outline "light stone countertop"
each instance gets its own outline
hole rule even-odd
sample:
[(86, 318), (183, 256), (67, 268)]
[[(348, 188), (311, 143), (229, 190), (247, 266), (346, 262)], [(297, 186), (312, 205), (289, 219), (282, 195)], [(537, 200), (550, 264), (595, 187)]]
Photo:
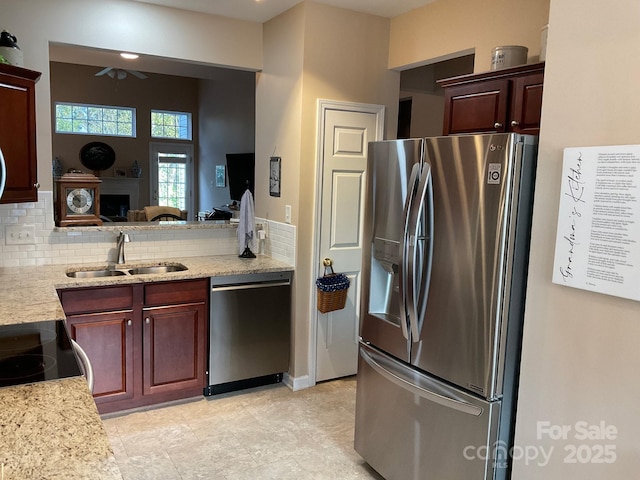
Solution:
[[(107, 480), (122, 478), (98, 412), (84, 377), (73, 377), (65, 379), (0, 388), (0, 468), (6, 480), (66, 479)], [(83, 265), (58, 265), (31, 267), (0, 267), (0, 325), (64, 319), (65, 315), (55, 289), (206, 278), (213, 276), (292, 271), (291, 265), (260, 255), (253, 259), (242, 259), (235, 255), (172, 258), (163, 262), (143, 261), (122, 265), (107, 264)], [(126, 275), (84, 279), (66, 277), (66, 271), (73, 270), (108, 268), (127, 269), (141, 266), (180, 263), (188, 267), (185, 271), (162, 274)]]
[[(61, 319), (65, 317), (55, 289), (152, 282), (204, 278), (213, 276), (285, 271), (294, 270), (291, 265), (260, 254), (252, 259), (242, 259), (235, 255), (215, 255), (203, 257), (187, 257), (173, 258), (162, 261), (138, 261), (123, 265), (116, 265), (112, 263), (73, 265), (57, 265), (30, 267), (8, 267), (0, 268), (0, 325)], [(179, 263), (189, 268), (185, 271), (160, 274), (128, 275), (93, 278), (72, 278), (65, 276), (68, 270), (89, 270), (105, 268), (127, 270), (135, 267)]]
[(105, 430), (84, 377), (69, 378), (10, 387), (0, 388), (0, 465), (4, 480), (75, 479), (92, 480), (122, 480), (121, 475)]

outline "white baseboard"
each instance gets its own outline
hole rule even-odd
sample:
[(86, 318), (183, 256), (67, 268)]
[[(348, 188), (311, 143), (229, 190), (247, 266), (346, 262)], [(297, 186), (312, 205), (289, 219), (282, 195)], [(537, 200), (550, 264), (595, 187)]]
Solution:
[(312, 387), (310, 380), (310, 376), (306, 375), (299, 377), (291, 377), (288, 373), (284, 373), (283, 378), (283, 383), (294, 391), (296, 391)]

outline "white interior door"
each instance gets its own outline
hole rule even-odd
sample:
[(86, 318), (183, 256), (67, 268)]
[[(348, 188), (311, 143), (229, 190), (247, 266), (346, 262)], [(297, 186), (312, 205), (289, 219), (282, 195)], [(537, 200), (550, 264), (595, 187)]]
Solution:
[(332, 104), (333, 107), (321, 108), (321, 173), (322, 181), (319, 194), (320, 208), (319, 253), (317, 265), (319, 277), (324, 273), (323, 258), (331, 258), (335, 272), (347, 274), (351, 282), (345, 308), (324, 314), (317, 311), (316, 348), (316, 382), (355, 374), (357, 369), (359, 321), (360, 275), (362, 258), (363, 228), (368, 142), (382, 139), (383, 107), (370, 105)]

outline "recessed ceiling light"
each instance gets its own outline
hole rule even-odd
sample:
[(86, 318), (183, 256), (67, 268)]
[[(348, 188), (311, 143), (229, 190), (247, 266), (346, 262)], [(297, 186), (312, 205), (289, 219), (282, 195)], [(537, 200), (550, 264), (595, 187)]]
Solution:
[(126, 59), (137, 59), (139, 56), (140, 55), (129, 53), (120, 53), (120, 56)]

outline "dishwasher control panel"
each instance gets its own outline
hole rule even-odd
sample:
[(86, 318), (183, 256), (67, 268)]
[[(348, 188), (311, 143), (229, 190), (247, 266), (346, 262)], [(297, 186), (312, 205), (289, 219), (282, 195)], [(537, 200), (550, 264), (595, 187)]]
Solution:
[(227, 275), (211, 277), (211, 284), (212, 288), (237, 285), (270, 283), (277, 282), (286, 282), (290, 285), (292, 278), (292, 271), (279, 271), (275, 272), (271, 272), (248, 274)]

